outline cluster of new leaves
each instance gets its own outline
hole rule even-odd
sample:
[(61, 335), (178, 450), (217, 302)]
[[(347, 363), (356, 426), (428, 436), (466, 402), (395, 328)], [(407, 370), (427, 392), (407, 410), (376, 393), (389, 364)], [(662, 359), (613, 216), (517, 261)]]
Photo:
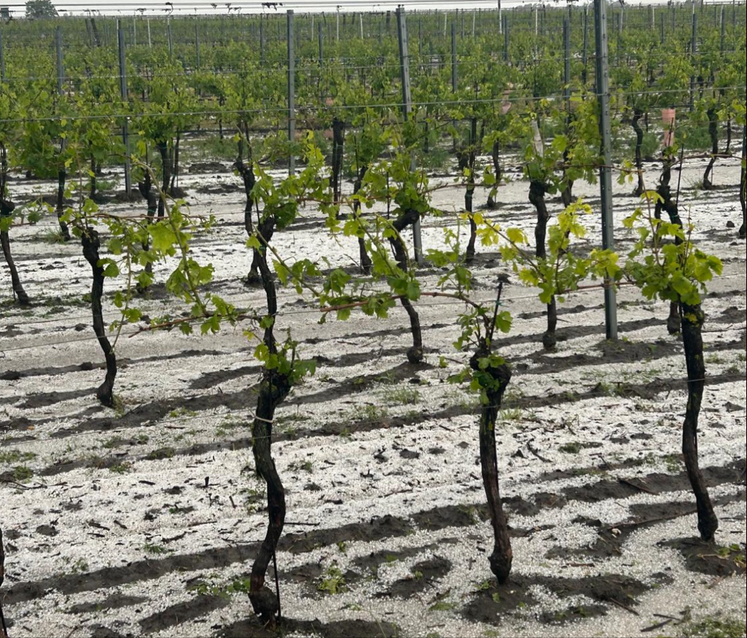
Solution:
[[(655, 217), (650, 211), (650, 205), (647, 213), (640, 207), (623, 221), (624, 226), (638, 235), (634, 247), (628, 254), (624, 269), (626, 278), (640, 287), (644, 296), (649, 299), (658, 298), (692, 306), (701, 303), (701, 293), (705, 292), (707, 283), (722, 273), (723, 267), (719, 259), (696, 248), (691, 241), (693, 227), (691, 223), (684, 227)], [(656, 202), (659, 196), (656, 192), (648, 191), (641, 196), (650, 204)]]

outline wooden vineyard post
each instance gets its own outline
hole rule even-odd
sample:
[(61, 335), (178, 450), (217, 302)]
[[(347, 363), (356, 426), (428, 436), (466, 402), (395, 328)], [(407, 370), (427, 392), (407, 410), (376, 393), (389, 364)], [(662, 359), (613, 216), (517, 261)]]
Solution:
[[(600, 186), (602, 217), (602, 240), (603, 248), (612, 250), (614, 246), (611, 165), (611, 124), (609, 96), (608, 53), (606, 0), (594, 0), (594, 12), (596, 51), (596, 91), (599, 102), (600, 131), (602, 139), (602, 165), (600, 169)], [(606, 339), (611, 340), (617, 339), (618, 334), (616, 300), (616, 291), (612, 281), (605, 280), (605, 307)]]
[(588, 63), (588, 6), (584, 6), (583, 23), (583, 39), (582, 62), (582, 82), (585, 87), (587, 81), (588, 73), (587, 69)]
[(150, 25), (150, 21), (148, 18), (146, 21), (148, 40), (148, 48), (152, 48), (151, 32)]
[(171, 19), (167, 18), (167, 34), (168, 42), (169, 56), (173, 58), (173, 44), (171, 26), (170, 20)]
[[(117, 22), (119, 57), (120, 92), (123, 104), (127, 102), (128, 97), (126, 73), (126, 63), (124, 33), (119, 20)], [(122, 133), (125, 150), (124, 176), (125, 184), (125, 190), (128, 201), (131, 196), (130, 154), (130, 150), (128, 124), (128, 118), (125, 116), (122, 128)]]
[(2, 38), (2, 31), (0, 31), (0, 82), (5, 82), (5, 63), (4, 50)]
[[(406, 23), (405, 11), (403, 7), (397, 7), (397, 19), (401, 73), (403, 97), (403, 111), (405, 124), (409, 119), (413, 111), (411, 87), (410, 81), (409, 52)], [(413, 240), (416, 260), (419, 265), (423, 264), (421, 229), (420, 218), (413, 225)], [(415, 158), (413, 153), (411, 161), (411, 170), (415, 171)]]
[(287, 10), (287, 36), (288, 58), (288, 134), (290, 150), (289, 161), (289, 175), (295, 175), (295, 156), (293, 150), (295, 142), (296, 117), (295, 110), (295, 54), (294, 45), (295, 41), (294, 36), (294, 10)]

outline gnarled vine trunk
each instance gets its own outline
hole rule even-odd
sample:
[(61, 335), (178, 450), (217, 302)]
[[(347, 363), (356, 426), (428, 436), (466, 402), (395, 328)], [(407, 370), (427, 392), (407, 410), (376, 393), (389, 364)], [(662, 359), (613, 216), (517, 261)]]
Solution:
[[(411, 208), (402, 212), (398, 218), (392, 224), (397, 232), (396, 236), (390, 237), (390, 241), (398, 267), (404, 272), (408, 272), (408, 258), (407, 249), (401, 236), (402, 232), (409, 226), (414, 224), (419, 218), (419, 213)], [(418, 364), (422, 362), (424, 357), (422, 341), (422, 333), (418, 314), (411, 301), (404, 295), (401, 299), (401, 304), (407, 313), (410, 321), (413, 340), (413, 346), (407, 350), (408, 361), (412, 364)]]
[(162, 184), (161, 188), (162, 192), (158, 199), (158, 217), (161, 218), (165, 216), (165, 203), (164, 199), (170, 188), (171, 171), (168, 144), (165, 140), (157, 141), (157, 148), (161, 157), (162, 167)]
[[(267, 484), (268, 514), (268, 529), (252, 568), (250, 583), (250, 601), (255, 612), (265, 624), (274, 625), (280, 617), (280, 602), (278, 596), (265, 583), (267, 568), (274, 558), (278, 542), (283, 530), (286, 510), (284, 489), (271, 454), (272, 426), (276, 408), (287, 396), (291, 388), (290, 378), (276, 369), (265, 367), (259, 388), (256, 414), (252, 429), (253, 440), (252, 444), (257, 473)], [(275, 318), (277, 312), (277, 302), (274, 282), (266, 258), (267, 244), (274, 231), (274, 221), (271, 217), (260, 225), (260, 238), (261, 248), (254, 250), (268, 306), (267, 316)], [(277, 354), (277, 344), (274, 337), (274, 323), (265, 328), (263, 340), (271, 355)]]
[(465, 196), (465, 211), (470, 214), (470, 235), (465, 254), (465, 262), (470, 263), (474, 260), (476, 239), (477, 226), (472, 218), (474, 193), (476, 188), (474, 171), (476, 158), (476, 146), (477, 121), (475, 117), (471, 121), (470, 137), (468, 148), (458, 152), (458, 162), (460, 174), (463, 174), (466, 169), (469, 173), (467, 180)]
[[(705, 383), (705, 368), (702, 333), (705, 316), (700, 304), (694, 305), (680, 303), (675, 305), (681, 324), (688, 378), (688, 398), (682, 436), (682, 449), (689, 480), (696, 499), (698, 518), (698, 527), (703, 540), (711, 542), (718, 527), (718, 522), (698, 461), (697, 429)], [(671, 197), (667, 197), (662, 204), (672, 223), (682, 227), (682, 223), (676, 203), (671, 201)], [(665, 164), (665, 171), (669, 171), (669, 164)], [(666, 184), (668, 189), (668, 178)]]
[[(160, 198), (157, 197), (152, 187), (151, 172), (146, 170), (143, 179), (137, 183), (138, 190), (146, 201), (147, 207), (147, 223), (152, 223), (158, 209), (158, 205)], [(139, 281), (136, 286), (136, 291), (140, 294), (144, 294), (148, 288)], [(153, 266), (150, 261), (145, 264), (145, 272), (152, 275)], [(143, 242), (142, 247), (144, 251), (149, 251), (149, 241), (147, 237)]]
[(710, 190), (714, 188), (711, 178), (713, 169), (718, 153), (718, 120), (716, 107), (707, 108), (707, 114), (709, 123), (708, 128), (711, 141), (711, 157), (705, 171), (703, 179), (703, 189)]
[(480, 346), (470, 361), (471, 367), (489, 375), (495, 383), (494, 387), (486, 390), (488, 404), (482, 405), (479, 429), (480, 453), (482, 477), (494, 534), (494, 547), (489, 559), (491, 570), (501, 585), (509, 579), (513, 557), (506, 517), (502, 504), (500, 492), (495, 429), (496, 420), (506, 388), (511, 378), (511, 371), (506, 362), (481, 370), (480, 359), (489, 356), (490, 350), (485, 341), (481, 340)]
[[(538, 259), (547, 259), (546, 238), (549, 215), (545, 199), (547, 191), (547, 184), (538, 180), (530, 181), (529, 200), (535, 208), (537, 213), (537, 223), (535, 227), (535, 239), (536, 245), (535, 254)], [(557, 310), (554, 296), (547, 306), (547, 329), (542, 338), (543, 347), (548, 350), (553, 349), (557, 343), (556, 331), (557, 323)]]
[[(10, 272), (12, 288), (16, 299), (20, 305), (24, 306), (30, 304), (29, 298), (22, 285), (11, 251), (9, 232), (5, 230), (0, 230), (0, 242), (5, 260)], [(15, 208), (15, 203), (0, 197), (0, 220), (4, 217), (9, 217), (12, 212)], [(1, 187), (0, 193), (4, 192), (4, 187)]]
[(100, 239), (97, 231), (90, 227), (85, 227), (81, 235), (81, 239), (84, 256), (91, 266), (93, 278), (91, 292), (91, 301), (93, 328), (100, 346), (105, 355), (106, 367), (105, 381), (97, 388), (97, 396), (103, 405), (110, 407), (114, 406), (113, 387), (117, 371), (116, 357), (112, 347), (106, 335), (102, 312), (102, 303), (104, 279), (104, 269), (100, 262), (99, 250), (100, 246)]
[[(252, 218), (253, 208), (253, 203), (251, 193), (256, 183), (256, 177), (254, 172), (253, 159), (253, 155), (251, 145), (247, 142), (247, 150), (248, 156), (246, 164), (244, 161), (244, 143), (243, 139), (239, 139), (237, 160), (235, 166), (243, 181), (246, 199), (244, 211), (244, 225), (248, 236), (251, 237), (254, 231)], [(246, 279), (247, 285), (257, 285), (260, 281), (258, 257), (253, 252), (251, 267)]]
[[(676, 202), (672, 200), (670, 186), (672, 161), (665, 158), (661, 179), (656, 191), (659, 196), (655, 205), (655, 218), (660, 220), (662, 211), (666, 212), (672, 221), (681, 225)], [(674, 335), (680, 332), (681, 323), (679, 303), (671, 302), (669, 316), (667, 320), (667, 329), (669, 334)]]
[(341, 195), (341, 179), (343, 164), (345, 132), (345, 122), (335, 117), (332, 124), (333, 144), (331, 173), (330, 180), (330, 184), (333, 190), (334, 203), (339, 203)]
[(491, 155), (495, 176), (495, 185), (491, 190), (488, 197), (487, 206), (491, 210), (497, 208), (497, 203), (495, 199), (498, 186), (502, 177), (502, 166), (500, 160), (500, 142), (496, 140), (493, 144), (491, 151)]
[(63, 219), (64, 211), (64, 196), (66, 180), (66, 171), (62, 169), (58, 171), (58, 184), (56, 200), (56, 214), (59, 223), (61, 234), (64, 240), (65, 241), (69, 241), (71, 237), (68, 225)]
[(703, 351), (702, 328), (704, 323), (705, 315), (700, 305), (692, 305), (682, 304), (682, 330), (688, 378), (688, 399), (682, 434), (682, 450), (689, 480), (696, 499), (698, 518), (698, 528), (702, 539), (709, 542), (713, 541), (715, 533), (718, 528), (718, 521), (698, 461), (698, 445), (697, 438), (698, 422), (705, 385), (705, 367)]
[[(360, 267), (362, 274), (370, 274), (372, 265), (372, 262), (369, 256), (366, 248), (365, 239), (363, 236), (359, 236), (358, 239), (359, 249)], [(365, 164), (358, 169), (354, 186), (354, 194), (357, 194), (361, 189), (363, 181), (368, 170), (369, 166)], [(355, 214), (360, 215), (361, 206), (359, 201), (354, 201), (353, 205)]]

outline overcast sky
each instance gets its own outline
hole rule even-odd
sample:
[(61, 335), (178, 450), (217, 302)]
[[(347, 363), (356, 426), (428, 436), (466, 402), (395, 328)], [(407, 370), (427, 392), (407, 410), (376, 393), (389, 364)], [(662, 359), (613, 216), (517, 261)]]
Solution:
[[(465, 0), (458, 2), (451, 0), (379, 0), (375, 2), (368, 0), (285, 0), (281, 2), (270, 2), (239, 0), (234, 1), (206, 0), (175, 0), (171, 3), (154, 0), (100, 0), (94, 4), (73, 0), (67, 2), (51, 0), (62, 14), (85, 14), (94, 7), (102, 13), (121, 15), (132, 15), (137, 13), (139, 9), (144, 9), (144, 15), (155, 16), (163, 16), (169, 12), (169, 4), (173, 5), (173, 16), (179, 16), (209, 13), (220, 13), (234, 15), (262, 12), (272, 14), (282, 13), (289, 9), (294, 9), (297, 13), (308, 12), (336, 12), (339, 6), (340, 12), (394, 10), (400, 3), (409, 11), (440, 9), (497, 9), (498, 0)], [(11, 0), (7, 2), (0, 1), (0, 6), (7, 6), (15, 13), (20, 15), (25, 12), (24, 3), (19, 0)], [(504, 9), (525, 5), (540, 4), (521, 0), (500, 0)], [(566, 0), (555, 2), (551, 0), (546, 3), (550, 6), (566, 6)], [(667, 0), (647, 0), (644, 4), (665, 4)], [(577, 6), (586, 3), (579, 0), (573, 3)]]

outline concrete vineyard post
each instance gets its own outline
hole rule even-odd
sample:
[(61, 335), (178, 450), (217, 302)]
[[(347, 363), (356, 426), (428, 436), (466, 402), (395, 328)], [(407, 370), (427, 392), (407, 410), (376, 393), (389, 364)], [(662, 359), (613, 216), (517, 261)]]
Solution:
[[(413, 111), (411, 87), (410, 81), (409, 52), (405, 11), (403, 7), (398, 7), (397, 12), (397, 19), (400, 61), (403, 98), (403, 113), (405, 123), (411, 116)], [(419, 265), (423, 264), (422, 244), (421, 235), (421, 226), (419, 218), (413, 225), (413, 240), (416, 260)], [(415, 159), (413, 154), (411, 162), (411, 168), (414, 172), (415, 166)]]
[(62, 39), (61, 27), (57, 26), (55, 34), (56, 59), (57, 77), (57, 93), (62, 95), (63, 89), (64, 70), (63, 66)]
[(288, 136), (290, 148), (289, 161), (289, 175), (295, 175), (295, 159), (293, 148), (295, 141), (296, 120), (295, 107), (295, 65), (294, 10), (287, 10), (287, 40), (288, 62)]
[[(600, 131), (602, 139), (602, 152), (600, 172), (600, 186), (602, 221), (602, 238), (603, 248), (612, 250), (614, 246), (612, 195), (611, 156), (611, 126), (608, 63), (608, 50), (606, 0), (594, 0), (594, 12), (596, 51), (596, 91), (599, 102)], [(608, 340), (617, 339), (618, 333), (616, 299), (616, 289), (608, 279), (605, 288), (605, 310), (606, 336)]]
[[(120, 93), (123, 104), (127, 103), (128, 97), (126, 70), (126, 62), (124, 33), (119, 20), (117, 21), (120, 85)], [(122, 128), (122, 133), (125, 150), (124, 176), (126, 196), (129, 200), (131, 193), (130, 154), (128, 123), (128, 118), (125, 117)]]

